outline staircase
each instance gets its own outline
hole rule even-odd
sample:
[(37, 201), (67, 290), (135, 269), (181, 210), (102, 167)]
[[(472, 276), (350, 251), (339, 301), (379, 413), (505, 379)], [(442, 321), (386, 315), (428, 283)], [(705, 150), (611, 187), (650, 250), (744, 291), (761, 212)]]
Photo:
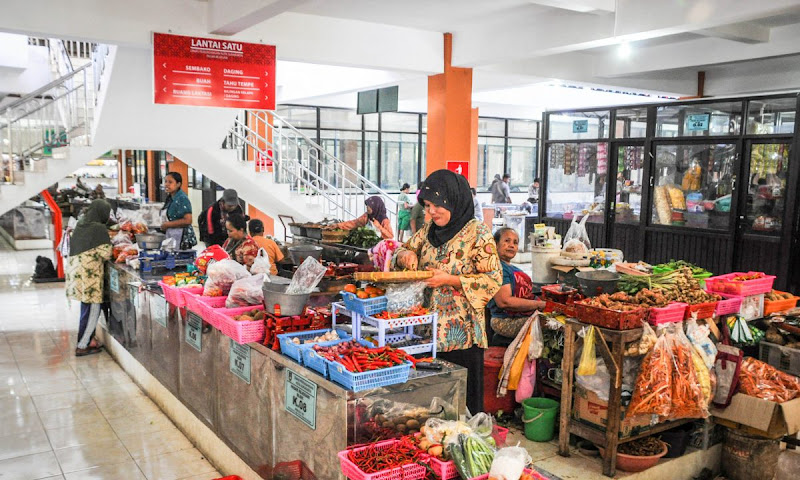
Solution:
[(49, 49), (51, 65), (56, 80), (24, 96), (0, 110), (0, 157), (2, 165), (2, 174), (0, 178), (0, 214), (14, 208), (22, 201), (35, 195), (109, 149), (93, 145), (93, 127), (95, 123), (100, 99), (98, 95), (109, 49), (97, 48), (91, 61), (75, 69), (62, 41), (49, 38), (47, 45)]

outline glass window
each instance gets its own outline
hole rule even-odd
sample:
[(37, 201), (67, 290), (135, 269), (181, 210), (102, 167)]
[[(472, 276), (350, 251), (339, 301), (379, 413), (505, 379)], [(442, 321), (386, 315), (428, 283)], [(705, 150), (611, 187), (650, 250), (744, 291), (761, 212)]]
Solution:
[(317, 109), (314, 107), (290, 106), (278, 106), (277, 113), (283, 119), (296, 128), (317, 128)]
[(415, 134), (395, 133), (382, 133), (381, 138), (382, 159), (381, 168), (381, 180), (380, 187), (392, 191), (398, 191), (403, 183), (417, 184), (417, 171), (419, 147), (418, 142), (419, 136)]
[(483, 136), (498, 136), (502, 137), (506, 135), (505, 126), (505, 120), (501, 119), (487, 118), (479, 118), (478, 123), (478, 135)]
[(322, 108), (320, 110), (320, 128), (340, 129), (351, 130), (361, 130), (362, 126), (362, 122), (361, 115), (359, 115), (353, 110)]
[[(321, 130), (320, 137), (321, 135), (320, 144), (326, 152), (342, 161), (355, 171), (359, 171), (359, 167), (361, 163), (362, 141), (362, 134), (359, 130), (358, 132), (348, 131)], [(356, 178), (348, 178), (353, 182)], [(332, 181), (332, 177), (327, 180)]]
[(745, 223), (744, 227), (748, 233), (763, 233), (780, 234), (784, 214), (786, 190), (790, 153), (790, 143), (775, 143), (773, 144), (753, 144), (750, 149), (750, 163)]
[(796, 114), (796, 97), (784, 98), (760, 100), (753, 100), (749, 102), (748, 111), (747, 134), (772, 134), (776, 133), (791, 134), (794, 132), (794, 125)]
[(388, 112), (381, 114), (381, 130), (384, 131), (407, 132), (411, 132), (415, 133), (419, 131), (419, 114), (398, 113)]
[(505, 146), (505, 142), (503, 138), (484, 137), (478, 137), (478, 154), (477, 187), (487, 191), (493, 179), (496, 174), (503, 175), (505, 157), (504, 152)]
[(547, 157), (548, 178), (547, 185), (546, 213), (548, 217), (571, 219), (576, 216), (590, 215), (589, 222), (603, 223), (608, 171), (608, 143), (556, 143), (548, 146)]
[(580, 139), (607, 138), (609, 134), (609, 111), (598, 111), (594, 112), (569, 112), (549, 114), (549, 139), (559, 140), (570, 139)]
[(640, 220), (643, 176), (644, 168), (644, 146), (619, 146), (618, 151), (616, 185), (615, 218), (616, 223), (638, 224)]
[(362, 174), (371, 181), (377, 185), (379, 181), (378, 176), (378, 134), (375, 132), (367, 132), (365, 133), (364, 164)]
[(510, 177), (510, 187), (512, 192), (527, 192), (530, 185), (532, 184), (537, 172), (537, 163), (538, 143), (536, 140), (526, 139), (508, 138), (508, 145), (509, 171)]
[(422, 114), (422, 131), (423, 133), (427, 133), (427, 114)]
[(427, 140), (427, 134), (422, 134), (421, 152), (420, 161), (421, 165), (419, 170), (421, 173), (420, 181), (424, 180), (427, 177), (426, 172), (426, 154), (427, 150), (426, 146)]
[(668, 225), (725, 230), (729, 228), (733, 172), (736, 156), (736, 147), (732, 144), (702, 144), (698, 145), (657, 145), (656, 150), (656, 164), (654, 197), (651, 223), (659, 225)]
[(508, 137), (529, 138), (538, 138), (538, 121), (528, 120), (508, 120)]
[(645, 137), (647, 124), (647, 108), (633, 108), (631, 109), (620, 109), (616, 110), (615, 126), (615, 130), (614, 134), (615, 138), (640, 138)]
[(366, 114), (362, 116), (364, 120), (364, 126), (365, 130), (370, 131), (377, 131), (379, 124), (379, 114)]
[(742, 102), (726, 102), (724, 103), (713, 103), (663, 106), (657, 108), (656, 137), (678, 137), (683, 136), (687, 137), (729, 135), (737, 135), (741, 132), (742, 110)]

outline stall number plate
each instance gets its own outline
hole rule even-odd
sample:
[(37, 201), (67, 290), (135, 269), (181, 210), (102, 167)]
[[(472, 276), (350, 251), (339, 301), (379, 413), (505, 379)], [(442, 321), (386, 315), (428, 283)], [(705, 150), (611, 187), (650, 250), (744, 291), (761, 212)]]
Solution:
[(193, 314), (189, 314), (187, 319), (186, 328), (186, 342), (200, 353), (202, 349), (202, 319)]
[(249, 385), (251, 381), (251, 349), (249, 345), (240, 345), (232, 339), (230, 339), (230, 346), (229, 350), (230, 354), (230, 371)]
[(297, 374), (291, 370), (287, 369), (285, 380), (285, 409), (295, 416), (312, 429), (316, 430), (316, 408), (317, 386), (315, 383)]
[(588, 131), (588, 120), (577, 120), (573, 121), (573, 133), (587, 133)]
[(115, 268), (111, 268), (109, 272), (109, 280), (110, 290), (114, 293), (119, 293), (119, 271)]
[(687, 129), (690, 131), (707, 131), (709, 128), (710, 114), (690, 114), (687, 118)]
[(153, 295), (150, 300), (151, 311), (150, 311), (152, 320), (156, 323), (160, 325), (165, 328), (167, 327), (167, 306), (166, 301), (164, 297), (158, 296)]

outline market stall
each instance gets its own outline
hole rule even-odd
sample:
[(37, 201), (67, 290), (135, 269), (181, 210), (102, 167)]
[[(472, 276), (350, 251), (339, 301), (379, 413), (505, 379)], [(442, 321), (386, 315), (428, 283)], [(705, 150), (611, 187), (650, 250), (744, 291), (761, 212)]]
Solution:
[(570, 111), (557, 111), (545, 113), (545, 146), (543, 160), (543, 185), (539, 211), (545, 224), (556, 227), (557, 233), (564, 235), (572, 219), (588, 216), (587, 230), (593, 246), (622, 249), (629, 257), (657, 263), (680, 257), (716, 272), (762, 270), (776, 273), (776, 288), (800, 287), (793, 268), (800, 260), (790, 245), (800, 226), (794, 218), (798, 170), (795, 159), (797, 93), (755, 97), (688, 101)]

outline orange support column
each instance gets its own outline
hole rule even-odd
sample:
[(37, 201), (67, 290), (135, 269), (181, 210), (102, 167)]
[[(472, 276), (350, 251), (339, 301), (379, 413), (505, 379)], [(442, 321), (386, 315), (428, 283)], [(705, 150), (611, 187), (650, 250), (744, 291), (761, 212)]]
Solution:
[(169, 172), (173, 172), (178, 173), (182, 176), (183, 180), (181, 188), (184, 192), (188, 194), (188, 165), (183, 162), (176, 157), (173, 156), (173, 161), (167, 165)]
[(468, 179), (471, 185), (475, 185), (477, 178), (477, 150), (478, 108), (472, 108), (471, 98), (472, 86), (472, 68), (451, 67), (452, 34), (444, 33), (444, 73), (428, 77), (428, 120), (426, 174), (447, 167), (447, 161), (469, 161), (469, 174)]
[(265, 214), (255, 207), (251, 205), (248, 205), (248, 215), (253, 219), (260, 219), (264, 224), (264, 231), (265, 235), (274, 235), (274, 222), (273, 218)]

